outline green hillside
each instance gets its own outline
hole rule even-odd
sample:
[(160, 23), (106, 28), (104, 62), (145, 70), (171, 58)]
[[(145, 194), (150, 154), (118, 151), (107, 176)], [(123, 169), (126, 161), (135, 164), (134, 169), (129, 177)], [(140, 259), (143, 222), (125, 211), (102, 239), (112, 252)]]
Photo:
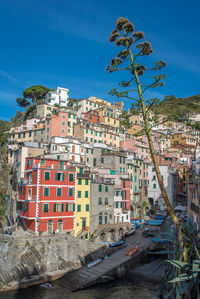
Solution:
[(166, 96), (164, 101), (158, 104), (154, 107), (154, 111), (158, 113), (166, 114), (172, 117), (173, 119), (178, 120), (182, 120), (188, 112), (193, 112), (200, 113), (200, 95), (194, 95), (196, 96), (192, 96), (185, 98), (177, 98), (174, 96)]

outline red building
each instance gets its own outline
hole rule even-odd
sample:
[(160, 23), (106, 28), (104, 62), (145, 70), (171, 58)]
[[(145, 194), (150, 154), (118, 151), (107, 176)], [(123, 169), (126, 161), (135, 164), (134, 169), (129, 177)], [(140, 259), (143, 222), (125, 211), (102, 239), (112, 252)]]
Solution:
[(130, 213), (131, 207), (130, 186), (130, 179), (125, 176), (120, 178), (121, 179), (121, 183), (122, 201), (122, 216), (124, 220), (122, 221), (126, 222), (130, 222)]
[(98, 112), (94, 110), (91, 110), (85, 113), (83, 113), (85, 121), (86, 120), (88, 121), (86, 122), (96, 123), (100, 122), (100, 117), (98, 116)]
[(66, 231), (70, 232), (74, 230), (75, 192), (75, 184), (76, 180), (75, 175), (75, 168), (68, 165), (67, 161), (56, 160), (52, 159), (32, 158), (27, 158), (25, 168), (25, 179), (19, 190), (18, 209), (21, 210), (21, 216), (24, 220), (27, 228), (37, 233), (43, 232), (52, 233), (56, 231)]

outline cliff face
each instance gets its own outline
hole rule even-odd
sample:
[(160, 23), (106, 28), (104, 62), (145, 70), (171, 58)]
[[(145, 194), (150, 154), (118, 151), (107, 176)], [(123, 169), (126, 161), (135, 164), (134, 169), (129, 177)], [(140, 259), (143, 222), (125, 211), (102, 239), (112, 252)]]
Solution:
[(41, 277), (46, 275), (46, 277), (76, 268), (88, 261), (88, 255), (95, 259), (95, 254), (102, 254), (103, 248), (99, 250), (99, 245), (82, 239), (78, 239), (65, 234), (59, 235), (36, 237), (32, 237), (22, 234), (17, 234), (13, 236), (2, 235), (0, 242), (0, 292), (2, 291), (19, 288), (25, 281), (35, 277), (41, 276)]

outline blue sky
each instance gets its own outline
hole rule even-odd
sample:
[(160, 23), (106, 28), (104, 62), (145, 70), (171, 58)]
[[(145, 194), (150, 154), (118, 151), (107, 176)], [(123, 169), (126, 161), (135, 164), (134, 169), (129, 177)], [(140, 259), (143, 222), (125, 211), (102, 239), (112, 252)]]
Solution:
[[(16, 98), (21, 95), (25, 88), (38, 84), (53, 88), (60, 86), (69, 88), (71, 97), (78, 99), (92, 95), (112, 101), (118, 100), (108, 95), (109, 90), (117, 86), (118, 81), (124, 79), (123, 74), (111, 74), (105, 71), (105, 67), (120, 50), (108, 41), (108, 37), (114, 26), (116, 20), (120, 15), (128, 18), (135, 24), (136, 30), (144, 31), (146, 39), (150, 41), (155, 52), (149, 59), (149, 64), (155, 60), (163, 59), (167, 61), (165, 86), (149, 92), (146, 96), (151, 97), (157, 96), (163, 98), (164, 95), (174, 95), (178, 97), (184, 97), (200, 93), (199, 89), (200, 73), (200, 33), (199, 18), (200, 4), (197, 0), (185, 1), (175, 0), (162, 1), (146, 0), (140, 1), (128, 0), (124, 1), (112, 0), (107, 1), (77, 0), (8, 0), (0, 2), (0, 18), (1, 34), (0, 57), (0, 119), (9, 120), (15, 113), (17, 109)], [(125, 101), (125, 108), (130, 107), (130, 102)]]

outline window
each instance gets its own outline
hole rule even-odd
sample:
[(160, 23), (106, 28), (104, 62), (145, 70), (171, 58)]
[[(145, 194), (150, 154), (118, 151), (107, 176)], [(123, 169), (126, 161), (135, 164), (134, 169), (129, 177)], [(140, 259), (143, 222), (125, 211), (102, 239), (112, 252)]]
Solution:
[(81, 212), (81, 205), (77, 205), (77, 212)]
[(120, 156), (120, 165), (122, 162), (122, 158)]
[(100, 213), (99, 216), (99, 223), (101, 226), (102, 222), (102, 213)]
[(72, 182), (73, 182), (74, 178), (74, 174), (73, 173), (69, 173), (69, 181)]
[(109, 204), (108, 199), (109, 198), (105, 198), (105, 205), (108, 205)]
[(103, 198), (99, 197), (98, 202), (99, 205), (102, 205), (102, 199)]
[(69, 210), (69, 204), (66, 204), (66, 212), (70, 211)]
[(49, 132), (49, 127), (47, 127), (47, 132)]
[(153, 179), (154, 180), (156, 180), (156, 176), (154, 174)]
[(45, 172), (44, 175), (44, 179), (45, 181), (49, 181), (50, 179), (50, 172)]
[(31, 184), (32, 182), (32, 174), (28, 174), (28, 184)]
[(94, 158), (93, 161), (93, 166), (96, 166), (96, 158)]
[(101, 163), (104, 163), (104, 158), (102, 156), (101, 161)]
[(49, 189), (50, 188), (46, 187), (44, 189), (44, 196), (49, 196)]
[(105, 192), (108, 192), (108, 186), (105, 186)]
[(89, 211), (89, 204), (86, 204), (86, 211)]
[(88, 191), (85, 191), (85, 198), (88, 198)]
[(118, 208), (118, 202), (115, 203), (116, 208)]
[(55, 173), (55, 180), (58, 181), (64, 181), (65, 179), (65, 173), (59, 173), (61, 172), (57, 173), (59, 172)]
[(43, 204), (43, 212), (45, 213), (49, 211), (49, 204)]
[(46, 160), (42, 159), (40, 161), (41, 166), (44, 166), (45, 165), (45, 161)]
[(73, 196), (73, 188), (69, 188), (68, 191), (68, 196)]
[(64, 204), (62, 203), (63, 204), (58, 203), (60, 204), (54, 204), (54, 212), (63, 212), (64, 210)]
[(71, 114), (69, 112), (68, 114), (68, 118), (71, 118)]
[(78, 198), (81, 198), (81, 191), (78, 191)]
[(123, 164), (125, 164), (125, 158), (123, 158)]
[(99, 184), (99, 192), (102, 192), (102, 186), (103, 185)]
[(83, 168), (80, 168), (79, 171), (80, 174), (83, 174)]
[(31, 133), (33, 132), (29, 131), (29, 137), (31, 137)]
[(59, 196), (62, 196), (62, 188), (58, 187), (57, 190), (57, 194), (55, 195)]
[(29, 160), (27, 162), (27, 167), (30, 167), (31, 166), (31, 162), (33, 161)]
[(82, 185), (82, 180), (80, 179), (78, 179), (78, 185)]
[(88, 179), (85, 180), (85, 185), (88, 185), (89, 183)]
[(156, 189), (156, 184), (153, 184), (153, 188)]

